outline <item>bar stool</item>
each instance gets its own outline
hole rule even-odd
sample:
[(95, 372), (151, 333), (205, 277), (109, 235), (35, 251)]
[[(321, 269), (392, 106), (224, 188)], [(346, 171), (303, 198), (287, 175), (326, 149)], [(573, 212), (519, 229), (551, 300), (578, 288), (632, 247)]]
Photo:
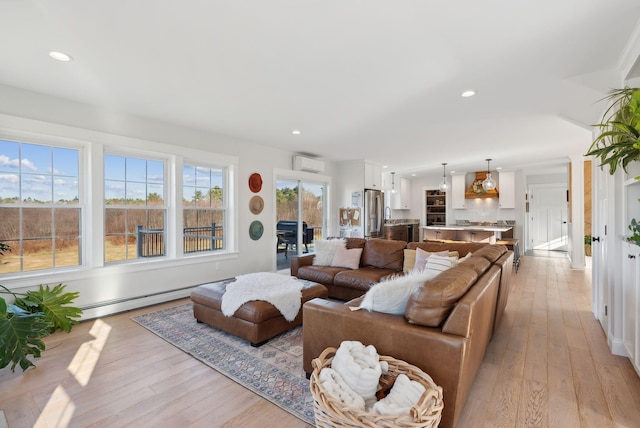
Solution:
[(514, 259), (513, 263), (516, 273), (517, 273), (519, 267), (520, 261), (519, 243), (518, 239), (502, 239), (498, 241), (497, 240), (496, 244), (505, 246), (514, 252)]

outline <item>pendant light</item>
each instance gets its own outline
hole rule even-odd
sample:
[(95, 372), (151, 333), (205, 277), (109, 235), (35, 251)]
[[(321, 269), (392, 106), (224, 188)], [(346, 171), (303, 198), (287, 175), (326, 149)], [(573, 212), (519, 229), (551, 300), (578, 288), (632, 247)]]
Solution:
[(392, 188), (391, 193), (396, 193), (395, 186), (395, 172), (391, 172), (392, 180)]
[(496, 189), (496, 181), (491, 177), (490, 168), (490, 161), (493, 159), (486, 159), (487, 163), (487, 175), (485, 179), (482, 183), (483, 189), (487, 191)]
[(442, 163), (443, 167), (443, 177), (442, 181), (439, 186), (440, 193), (441, 192), (446, 192), (448, 189), (448, 184), (446, 180), (446, 167), (447, 163)]

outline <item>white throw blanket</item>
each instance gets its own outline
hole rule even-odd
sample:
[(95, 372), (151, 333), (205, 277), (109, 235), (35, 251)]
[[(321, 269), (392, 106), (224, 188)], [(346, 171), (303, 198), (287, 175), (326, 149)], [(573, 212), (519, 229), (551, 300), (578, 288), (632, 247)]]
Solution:
[(375, 399), (375, 394), (377, 390), (381, 374), (388, 372), (388, 362), (379, 362), (379, 356), (373, 345), (364, 346), (360, 341), (343, 341), (337, 351), (332, 362), (332, 367), (344, 380), (348, 386), (365, 400)]
[(425, 391), (425, 387), (417, 381), (412, 381), (404, 374), (400, 374), (396, 379), (394, 384), (389, 394), (384, 398), (373, 405), (373, 412), (386, 415), (405, 415), (410, 413), (410, 409), (415, 406)]
[(351, 407), (361, 410), (365, 410), (365, 402), (363, 398), (354, 391), (349, 386), (339, 374), (333, 369), (325, 366), (321, 371), (318, 379), (327, 394), (331, 395), (345, 405)]
[(238, 308), (248, 301), (262, 300), (272, 304), (280, 311), (285, 319), (290, 322), (295, 319), (300, 309), (301, 303), (303, 283), (292, 277), (274, 273), (264, 272), (260, 272), (237, 276), (234, 282), (227, 284), (225, 292), (222, 297), (221, 306), (222, 311), (225, 316), (232, 316)]

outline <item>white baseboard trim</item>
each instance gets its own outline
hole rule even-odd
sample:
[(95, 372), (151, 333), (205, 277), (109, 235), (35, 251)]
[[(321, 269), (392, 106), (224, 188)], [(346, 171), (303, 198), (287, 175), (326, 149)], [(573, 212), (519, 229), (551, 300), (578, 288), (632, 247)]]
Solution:
[(9, 428), (8, 422), (6, 419), (6, 417), (4, 411), (0, 410), (0, 428)]
[(83, 308), (82, 321), (93, 319), (148, 306), (184, 298), (190, 296), (193, 287), (164, 293), (121, 301), (108, 303), (89, 308)]
[(612, 339), (610, 344), (611, 352), (615, 355), (626, 357), (629, 357), (625, 346), (623, 341), (613, 338), (615, 339)]

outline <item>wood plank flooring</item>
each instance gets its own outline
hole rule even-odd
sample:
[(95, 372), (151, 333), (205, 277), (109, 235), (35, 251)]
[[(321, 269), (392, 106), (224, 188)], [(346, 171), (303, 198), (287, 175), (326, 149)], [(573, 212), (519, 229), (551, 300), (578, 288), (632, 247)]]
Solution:
[[(58, 333), (46, 339), (47, 349), (37, 362), (38, 368), (12, 374), (7, 368), (0, 371), (0, 410), (4, 411), (10, 428), (37, 427), (307, 427), (303, 422), (190, 357), (130, 320), (131, 315), (185, 302), (183, 300), (81, 323), (70, 334)], [(462, 413), (458, 427), (640, 427), (640, 379), (627, 359), (609, 354), (604, 334), (590, 311), (590, 271), (571, 270), (567, 259), (524, 256), (516, 279), (516, 283), (501, 324), (493, 338)]]

